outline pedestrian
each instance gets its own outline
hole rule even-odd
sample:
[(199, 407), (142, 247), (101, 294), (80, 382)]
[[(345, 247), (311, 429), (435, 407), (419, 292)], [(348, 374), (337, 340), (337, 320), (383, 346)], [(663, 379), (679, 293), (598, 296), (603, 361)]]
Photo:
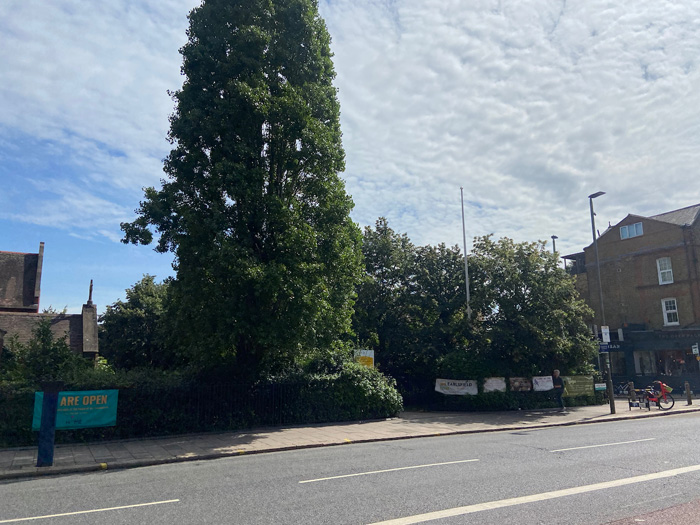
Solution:
[(555, 397), (557, 401), (562, 412), (566, 410), (563, 399), (564, 389), (564, 382), (562, 377), (560, 377), (560, 370), (554, 369), (552, 377), (553, 389)]

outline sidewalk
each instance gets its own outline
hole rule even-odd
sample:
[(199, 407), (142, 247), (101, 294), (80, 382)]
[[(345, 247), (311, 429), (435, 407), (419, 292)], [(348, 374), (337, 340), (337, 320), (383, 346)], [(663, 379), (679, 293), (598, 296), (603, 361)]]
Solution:
[(11, 479), (111, 469), (129, 468), (177, 462), (211, 459), (238, 455), (357, 443), (484, 432), (528, 429), (562, 425), (572, 425), (700, 412), (700, 404), (686, 406), (685, 400), (678, 400), (675, 407), (667, 412), (653, 407), (651, 411), (634, 408), (630, 411), (626, 399), (616, 401), (616, 415), (610, 415), (610, 405), (574, 407), (563, 413), (553, 410), (541, 410), (479, 413), (471, 412), (406, 412), (394, 419), (276, 428), (254, 429), (249, 431), (202, 434), (84, 444), (58, 445), (55, 450), (54, 467), (35, 468), (37, 447), (25, 448), (0, 449), (0, 481)]

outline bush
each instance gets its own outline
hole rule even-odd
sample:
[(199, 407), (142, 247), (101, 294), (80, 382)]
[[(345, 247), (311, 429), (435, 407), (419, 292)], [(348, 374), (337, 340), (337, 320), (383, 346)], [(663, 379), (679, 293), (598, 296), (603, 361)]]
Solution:
[(395, 416), (404, 408), (402, 398), (396, 389), (396, 381), (383, 375), (379, 371), (349, 361), (342, 364), (338, 373), (327, 373), (307, 374), (302, 372), (293, 378), (294, 383), (302, 386), (297, 396), (288, 400), (284, 407), (285, 416), (300, 422), (326, 422), (383, 418)]
[[(65, 430), (56, 432), (56, 443), (63, 443), (132, 438), (211, 431), (236, 430), (263, 426), (314, 423), (390, 417), (402, 410), (402, 401), (393, 381), (373, 369), (369, 369), (352, 362), (345, 362), (336, 373), (322, 373), (311, 375), (299, 371), (283, 380), (261, 382), (251, 387), (240, 383), (214, 383), (198, 381), (189, 375), (148, 369), (136, 369), (128, 372), (111, 370), (105, 367), (71, 376), (63, 390), (119, 389), (117, 427)], [(0, 384), (0, 447), (36, 444), (38, 433), (31, 430), (35, 389), (8, 382)]]
[(66, 341), (66, 337), (56, 338), (51, 330), (52, 322), (51, 318), (40, 318), (32, 331), (32, 336), (27, 344), (20, 343), (14, 338), (9, 341), (9, 348), (12, 364), (2, 371), (1, 380), (18, 382), (30, 386), (38, 386), (42, 381), (64, 380), (68, 377), (90, 367), (90, 362), (72, 352)]

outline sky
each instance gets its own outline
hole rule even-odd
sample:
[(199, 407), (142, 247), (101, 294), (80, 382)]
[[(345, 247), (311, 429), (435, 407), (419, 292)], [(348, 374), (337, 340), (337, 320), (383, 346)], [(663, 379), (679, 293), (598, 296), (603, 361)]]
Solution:
[[(364, 228), (384, 216), (395, 231), (407, 234), (416, 245), (462, 244), (460, 190), (463, 186), (467, 239), (486, 234), (523, 241), (550, 240), (556, 234), (559, 253), (575, 253), (592, 242), (588, 195), (601, 190), (607, 193), (594, 201), (600, 231), (630, 214), (648, 216), (700, 203), (700, 37), (700, 3), (653, 0), (581, 1), (503, 0), (320, 0), (319, 8), (331, 35), (346, 157), (345, 186), (355, 203), (352, 219)], [(163, 159), (171, 148), (166, 138), (173, 103), (167, 92), (182, 87), (180, 47), (186, 42), (187, 13), (199, 3), (195, 0), (82, 2), (77, 0), (5, 0), (0, 3), (0, 199), (0, 250), (36, 253), (41, 241), (45, 242), (41, 306), (77, 312), (87, 299), (90, 279), (95, 280), (94, 299), (100, 310), (125, 296), (125, 291), (147, 273), (162, 279), (172, 274), (172, 254), (157, 254), (151, 246), (123, 245), (119, 223), (133, 220), (145, 186), (159, 186)]]

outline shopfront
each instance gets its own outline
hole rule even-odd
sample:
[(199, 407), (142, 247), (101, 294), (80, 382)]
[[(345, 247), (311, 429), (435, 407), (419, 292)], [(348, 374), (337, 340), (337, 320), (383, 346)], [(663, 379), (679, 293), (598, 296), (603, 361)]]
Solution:
[(686, 380), (694, 391), (700, 392), (700, 356), (693, 354), (692, 346), (700, 340), (700, 330), (677, 330), (666, 332), (632, 332), (624, 334), (624, 341), (615, 342), (610, 344), (610, 359), (612, 375), (615, 382), (632, 380), (640, 387), (646, 386), (654, 380), (661, 380), (675, 388), (682, 388)]

